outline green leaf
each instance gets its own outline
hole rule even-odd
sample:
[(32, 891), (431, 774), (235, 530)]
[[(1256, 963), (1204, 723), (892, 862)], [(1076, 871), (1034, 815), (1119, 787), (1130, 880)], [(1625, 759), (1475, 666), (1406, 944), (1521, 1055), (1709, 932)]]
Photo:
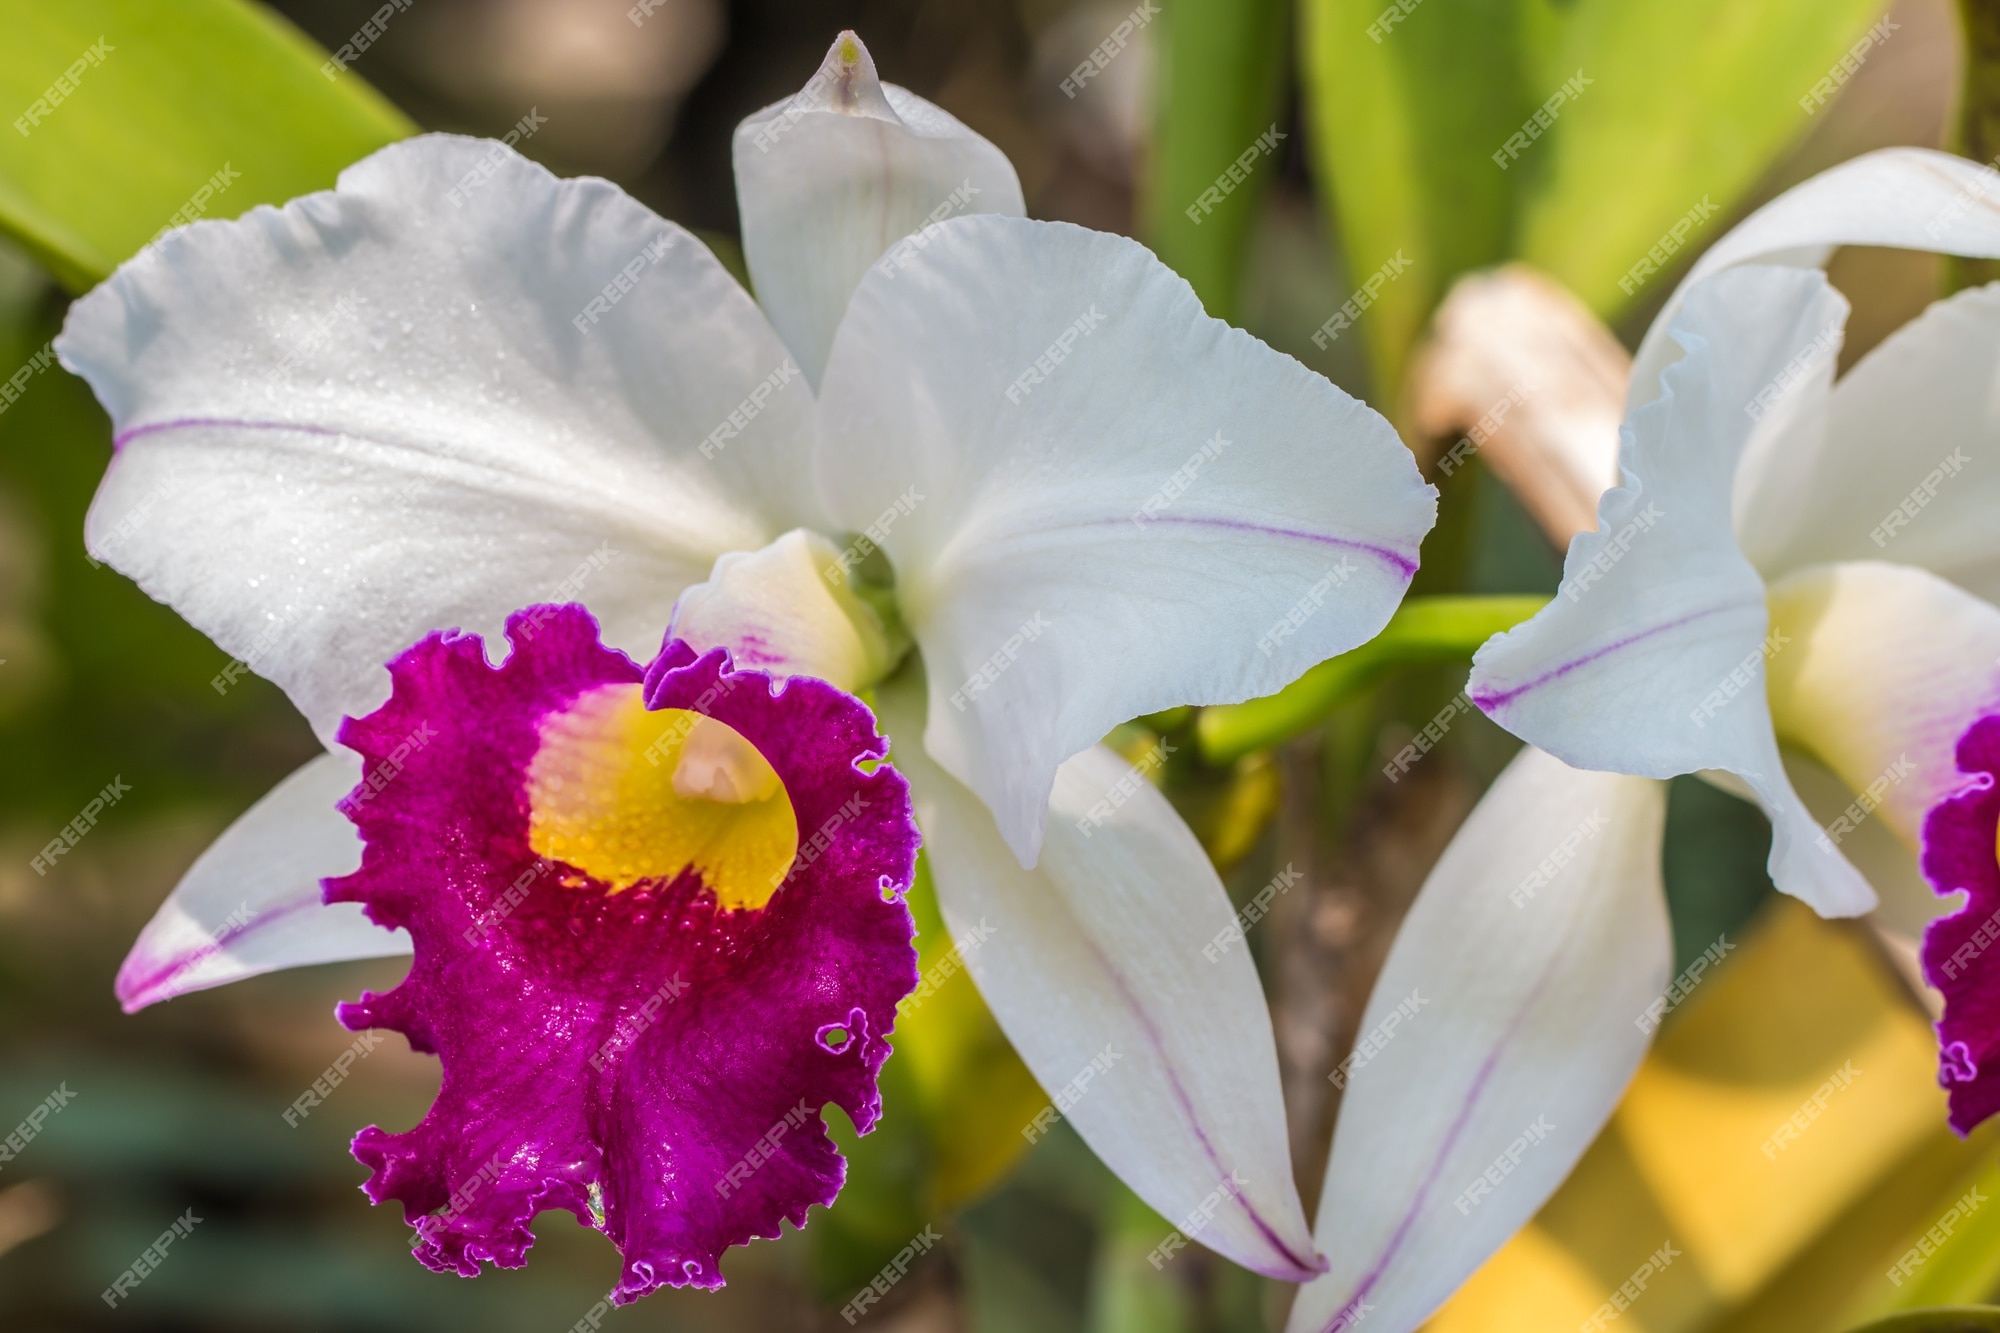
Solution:
[(1986, 1306), (1965, 1306), (1961, 1307), (1941, 1307), (1908, 1312), (1852, 1330), (1849, 1333), (1982, 1333), (1989, 1330), (2000, 1330), (2000, 1307)]
[[(1186, 1262), (1176, 1267), (1172, 1261), (1184, 1257), (1188, 1246), (1179, 1232), (1119, 1183), (1108, 1192), (1100, 1216), (1099, 1247), (1094, 1257), (1087, 1326), (1089, 1333), (1192, 1333), (1199, 1327), (1192, 1291), (1181, 1279)], [(1162, 1254), (1161, 1248), (1170, 1236), (1182, 1242), (1182, 1248)]]
[(1370, 350), (1378, 405), (1393, 402), (1407, 353), (1437, 301), (1458, 273), (1505, 259), (1512, 223), (1514, 177), (1498, 169), (1489, 156), (1526, 117), (1533, 103), (1522, 86), (1524, 0), (1429, 0), (1383, 29), (1385, 0), (1301, 0), (1302, 58), (1311, 146), (1351, 285), (1357, 289), (1400, 255), (1409, 268), (1382, 284), (1355, 324)]
[(1524, 164), (1530, 184), (1521, 213), (1519, 255), (1561, 279), (1600, 314), (1616, 312), (1651, 279), (1640, 274), (1629, 293), (1619, 285), (1637, 262), (1706, 199), (1715, 213), (1689, 231), (1683, 258), (1720, 234), (1739, 201), (1783, 149), (1806, 132), (1825, 111), (1800, 105), (1878, 18), (1885, 0), (1579, 0), (1532, 81), (1537, 101), (1580, 70), (1593, 81)]
[[(1316, 166), (1350, 279), (1357, 290), (1398, 255), (1409, 270), (1380, 284), (1355, 324), (1370, 347), (1378, 405), (1395, 402), (1404, 361), (1435, 303), (1461, 273), (1511, 257), (1525, 258), (1564, 281), (1601, 314), (1615, 313), (1658, 276), (1620, 283), (1656, 245), (1661, 271), (1674, 268), (1725, 227), (1732, 212), (1777, 156), (1815, 123), (1800, 103), (1855, 45), (1883, 9), (1883, 0), (1418, 0), (1304, 0), (1304, 73)], [(1587, 80), (1533, 128), (1530, 119), (1578, 73)], [(1532, 131), (1535, 137), (1503, 167), (1493, 157), (1513, 135)], [(1663, 240), (1686, 217), (1679, 240)]]
[(1212, 763), (1226, 763), (1248, 753), (1280, 743), (1315, 726), (1344, 701), (1397, 667), (1465, 660), (1492, 635), (1513, 627), (1539, 610), (1549, 599), (1538, 596), (1438, 596), (1407, 598), (1375, 640), (1314, 667), (1277, 694), (1245, 703), (1206, 708), (1196, 724), (1203, 757)]
[(325, 53), (277, 16), (243, 0), (66, 0), (62, 4), (9, 6), (5, 43), (0, 45), (0, 106), (20, 109), (22, 118), (0, 135), (0, 224), (74, 291), (88, 289), (167, 226), (199, 216), (234, 217), (257, 203), (278, 202), (332, 186), (338, 170), (415, 128), (351, 70), (322, 74)]
[[(1285, 42), (1289, 34), (1289, 7), (1284, 0), (1168, 0), (1155, 26), (1164, 45), (1155, 136), (1144, 205), (1147, 240), (1158, 255), (1191, 283), (1212, 316), (1233, 319), (1256, 200), (1275, 173), (1284, 142), (1260, 139), (1276, 125), (1282, 105)], [(1239, 184), (1228, 175), (1234, 163), (1254, 151)], [(1203, 209), (1202, 194), (1212, 188), (1230, 191)]]
[(1863, 1302), (1847, 1309), (1851, 1319), (1950, 1306), (1988, 1299), (2000, 1290), (2000, 1208), (1986, 1207), (2000, 1190), (2000, 1167), (1987, 1162), (1977, 1172), (1941, 1182), (1904, 1216), (1883, 1218), (1877, 1209), (1877, 1233), (1889, 1226), (1899, 1232), (1883, 1259), (1888, 1281), (1868, 1284)]
[[(88, 562), (81, 538), (84, 515), (111, 455), (110, 424), (85, 382), (51, 366), (30, 378), (0, 421), (0, 586), (0, 630), (11, 642), (0, 643), (0, 755), (0, 810), (36, 830), (59, 825), (116, 771), (135, 791), (129, 803), (135, 813), (198, 801), (216, 814), (238, 810), (322, 748), (276, 686), (253, 676), (222, 694), (210, 684), (230, 658), (173, 612), (115, 570)], [(0, 319), (0, 366), (20, 366), (55, 335), (62, 309), (46, 302), (12, 325)], [(15, 674), (34, 671), (26, 698), (7, 693), (24, 687)], [(26, 654), (25, 632), (39, 651)]]

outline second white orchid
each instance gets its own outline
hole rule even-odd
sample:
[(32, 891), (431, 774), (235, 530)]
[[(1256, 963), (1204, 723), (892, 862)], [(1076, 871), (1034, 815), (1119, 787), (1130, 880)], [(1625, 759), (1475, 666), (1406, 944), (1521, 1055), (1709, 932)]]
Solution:
[[(2000, 173), (1940, 153), (1894, 149), (1850, 161), (1782, 195), (1715, 243), (1653, 324), (1633, 368), (1619, 458), (1624, 484), (1603, 493), (1596, 528), (1571, 540), (1558, 595), (1531, 620), (1478, 652), (1467, 693), (1496, 721), (1531, 743), (1486, 794), (1429, 879), (1394, 945), (1362, 1030), (1416, 986), (1433, 999), (1430, 1015), (1355, 1075), (1334, 1141), (1315, 1236), (1334, 1265), (1300, 1295), (1290, 1332), (1349, 1328), (1362, 1310), (1386, 1333), (1415, 1328), (1549, 1198), (1606, 1122), (1652, 1041), (1673, 963), (1661, 868), (1666, 777), (1697, 772), (1761, 805), (1773, 824), (1769, 870), (1776, 885), (1829, 917), (1867, 913), (1888, 893), (1887, 923), (1912, 936), (1939, 908), (1918, 874), (1919, 854), (1938, 894), (1968, 891), (1972, 902), (1932, 928), (1924, 958), (1947, 999), (1940, 1072), (1961, 1130), (2000, 1105), (2000, 1026), (1990, 1014), (1993, 961), (1978, 937), (2000, 919), (1993, 787), (1995, 714), (2000, 714), (2000, 474), (1992, 460), (2000, 428), (2000, 289), (1978, 288), (1937, 303), (1834, 381), (1848, 305), (1817, 268), (1839, 243), (2000, 256)], [(1385, 1157), (1378, 1122), (1400, 1113), (1405, 1132)]]

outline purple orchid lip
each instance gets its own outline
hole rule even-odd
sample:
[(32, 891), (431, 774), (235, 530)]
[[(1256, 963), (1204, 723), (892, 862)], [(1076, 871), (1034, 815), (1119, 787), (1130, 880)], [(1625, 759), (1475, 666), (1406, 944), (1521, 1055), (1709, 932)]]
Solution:
[[(367, 843), (360, 871), (326, 883), (326, 901), (359, 901), (376, 923), (411, 931), (415, 961), (401, 986), (339, 1007), (346, 1026), (392, 1028), (441, 1060), (444, 1081), (428, 1116), (407, 1133), (364, 1129), (353, 1142), (372, 1201), (400, 1200), (418, 1234), (415, 1256), (428, 1267), (476, 1276), (483, 1261), (520, 1267), (536, 1212), (559, 1207), (613, 1238), (625, 1260), (613, 1300), (622, 1304), (662, 1285), (720, 1286), (722, 1250), (805, 1222), (809, 1205), (832, 1203), (846, 1170), (818, 1115), (833, 1102), (865, 1133), (880, 1112), (876, 1081), (899, 1002), (919, 981), (906, 891), (919, 843), (904, 779), (881, 760), (887, 747), (862, 703), (820, 681), (735, 670), (721, 649), (702, 655), (671, 639), (647, 670), (600, 644), (596, 622), (579, 606), (517, 612), (506, 626), (513, 653), (496, 669), (476, 635), (433, 634), (393, 661), (390, 702), (340, 733), (383, 781), (343, 803)], [(731, 908), (712, 885), (731, 849), (628, 884), (537, 849), (535, 768), (559, 728), (596, 717), (577, 706), (594, 698), (620, 701), (620, 718), (650, 720), (636, 738), (610, 731), (593, 755), (623, 755), (642, 778), (687, 737), (639, 750), (670, 709), (730, 728), (770, 764), (796, 822), (798, 855), (765, 885), (761, 903)], [(567, 794), (597, 779), (578, 768)]]
[(1939, 1083), (1947, 1090), (1950, 1124), (1962, 1136), (2000, 1109), (2000, 948), (2000, 840), (2000, 714), (1978, 719), (1959, 740), (1955, 757), (1966, 782), (1929, 811), (1923, 830), (1922, 869), (1939, 895), (1963, 892), (1968, 896), (1961, 910), (1930, 923), (1921, 950), (1926, 979), (1945, 996), (1944, 1015), (1937, 1025), (1940, 1042)]

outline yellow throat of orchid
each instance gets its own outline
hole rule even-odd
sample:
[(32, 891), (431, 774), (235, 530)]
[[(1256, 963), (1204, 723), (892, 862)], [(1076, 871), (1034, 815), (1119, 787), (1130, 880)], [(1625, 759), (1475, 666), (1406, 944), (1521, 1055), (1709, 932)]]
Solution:
[(650, 879), (670, 880), (687, 870), (695, 871), (725, 909), (761, 908), (770, 900), (794, 861), (799, 842), (794, 809), (774, 768), (740, 733), (713, 718), (685, 709), (645, 710), (640, 685), (610, 685), (588, 692), (542, 723), (541, 743), (528, 771), (529, 841), (537, 855), (568, 863), (618, 892)]

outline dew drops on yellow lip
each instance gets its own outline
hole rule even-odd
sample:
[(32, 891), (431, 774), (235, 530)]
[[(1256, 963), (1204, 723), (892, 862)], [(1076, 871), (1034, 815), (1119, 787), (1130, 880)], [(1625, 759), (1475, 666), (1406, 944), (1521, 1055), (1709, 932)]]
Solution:
[(539, 748), (528, 769), (529, 843), (537, 854), (572, 865), (619, 892), (647, 880), (670, 880), (692, 868), (726, 909), (758, 909), (767, 903), (793, 863), (799, 845), (796, 815), (781, 781), (764, 756), (732, 727), (687, 709), (646, 710), (639, 684), (617, 684), (590, 690), (542, 723)]

